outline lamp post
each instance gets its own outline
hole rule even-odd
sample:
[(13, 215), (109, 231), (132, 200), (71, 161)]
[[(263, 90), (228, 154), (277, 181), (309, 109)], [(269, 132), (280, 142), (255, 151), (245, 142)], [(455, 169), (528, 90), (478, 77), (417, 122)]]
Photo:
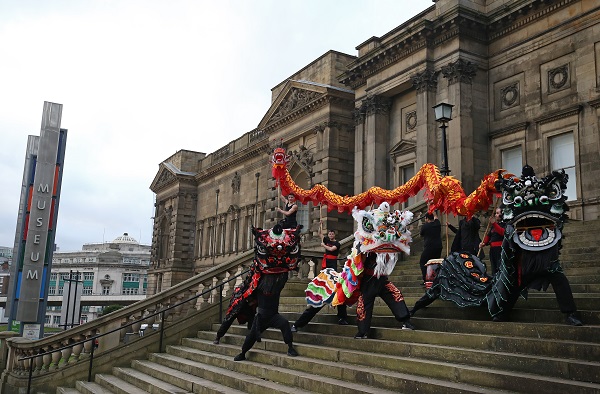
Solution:
[(448, 152), (446, 134), (447, 123), (451, 120), (452, 113), (452, 109), (453, 105), (446, 103), (441, 103), (432, 107), (435, 113), (435, 120), (441, 124), (440, 127), (442, 131), (443, 164), (440, 172), (445, 176), (449, 175), (450, 171), (448, 164)]

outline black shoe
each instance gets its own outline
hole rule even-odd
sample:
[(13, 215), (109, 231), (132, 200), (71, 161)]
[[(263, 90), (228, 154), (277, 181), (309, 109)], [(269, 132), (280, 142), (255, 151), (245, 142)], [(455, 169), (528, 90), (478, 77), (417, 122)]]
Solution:
[(213, 342), (213, 344), (217, 344), (216, 345), (220, 344), (220, 338), (218, 337), (216, 337)]
[(262, 339), (260, 336), (256, 338), (256, 342), (259, 343), (263, 342), (262, 341)]
[(570, 313), (572, 314), (568, 314), (566, 318), (566, 322), (568, 325), (577, 326), (583, 326), (583, 323), (576, 317), (574, 313)]
[(358, 333), (354, 336), (354, 339), (368, 339), (367, 334), (361, 334), (360, 332)]
[(291, 346), (289, 346), (287, 353), (288, 356), (295, 357), (299, 355), (297, 351)]
[(404, 330), (415, 330), (415, 328), (410, 321), (406, 320), (408, 321), (403, 322), (401, 329)]
[(295, 333), (298, 332), (298, 328), (294, 325), (292, 325), (291, 328), (291, 332)]
[(245, 354), (243, 353), (242, 353), (238, 354), (238, 355), (234, 357), (234, 361), (241, 361), (246, 360)]
[(499, 315), (501, 314), (497, 315), (492, 318), (493, 322), (506, 322), (507, 320), (507, 318), (503, 315)]
[(349, 325), (348, 321), (346, 319), (342, 318), (343, 319), (339, 319), (338, 324), (341, 325)]

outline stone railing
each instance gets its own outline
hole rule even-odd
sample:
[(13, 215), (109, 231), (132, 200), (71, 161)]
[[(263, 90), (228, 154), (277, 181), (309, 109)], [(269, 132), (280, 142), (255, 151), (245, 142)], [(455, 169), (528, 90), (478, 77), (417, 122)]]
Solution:
[[(76, 380), (92, 380), (95, 373), (109, 373), (114, 366), (127, 366), (131, 360), (145, 357), (149, 352), (162, 352), (165, 344), (178, 344), (181, 339), (187, 336), (193, 336), (198, 329), (210, 329), (210, 325), (220, 319), (220, 315), (236, 285), (242, 282), (245, 269), (251, 264), (255, 252), (249, 251), (231, 260), (197, 275), (165, 291), (77, 327), (34, 341), (20, 337), (8, 338), (1, 343), (5, 348), (0, 350), (6, 352), (5, 368), (0, 379), (0, 392), (8, 394), (29, 391), (29, 387), (36, 393), (42, 386), (44, 392), (54, 391), (59, 386), (72, 386)], [(298, 272), (290, 273), (292, 279), (307, 281), (314, 276), (315, 262), (321, 258), (322, 251), (303, 251), (303, 261)]]

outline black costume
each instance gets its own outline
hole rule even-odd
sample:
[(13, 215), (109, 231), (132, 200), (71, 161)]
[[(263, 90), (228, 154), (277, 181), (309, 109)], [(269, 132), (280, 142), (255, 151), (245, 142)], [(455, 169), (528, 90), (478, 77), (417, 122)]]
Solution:
[(284, 342), (288, 345), (288, 355), (293, 356), (298, 355), (292, 345), (293, 337), (288, 320), (278, 313), (278, 310), (281, 292), (288, 278), (288, 273), (268, 275), (269, 283), (264, 286), (262, 282), (256, 292), (257, 302), (257, 312), (250, 331), (246, 337), (242, 346), (242, 351), (233, 360), (238, 361), (245, 360), (245, 355), (260, 338), (261, 333), (271, 327), (280, 329), (282, 333)]
[(374, 275), (374, 271), (376, 264), (376, 253), (369, 253), (366, 259), (364, 272), (360, 287), (361, 294), (358, 300), (357, 309), (357, 320), (358, 332), (354, 338), (366, 338), (370, 328), (374, 305), (374, 301), (377, 296), (381, 297), (390, 309), (398, 322), (403, 323), (402, 329), (413, 329), (413, 325), (409, 322), (410, 314), (401, 292), (393, 283), (389, 281), (388, 276), (382, 275), (378, 278)]
[[(297, 221), (296, 217), (297, 213), (297, 209), (296, 211), (289, 215), (286, 215), (280, 222), (281, 225), (283, 229), (296, 228), (297, 226)], [(286, 203), (284, 211), (289, 211), (296, 203), (291, 204), (287, 203)]]
[(425, 283), (427, 268), (425, 264), (432, 259), (440, 259), (442, 250), (441, 229), (441, 223), (437, 218), (430, 222), (424, 223), (421, 228), (420, 233), (424, 240), (424, 249), (421, 255), (419, 264), (421, 269), (423, 281)]
[[(479, 230), (481, 225), (480, 220), (473, 216), (469, 221), (465, 218), (459, 220), (458, 229), (452, 225), (448, 224), (449, 228), (456, 234), (451, 247), (451, 252), (456, 252), (465, 251), (477, 255), (481, 241), (479, 234)], [(483, 252), (478, 256), (483, 259)]]

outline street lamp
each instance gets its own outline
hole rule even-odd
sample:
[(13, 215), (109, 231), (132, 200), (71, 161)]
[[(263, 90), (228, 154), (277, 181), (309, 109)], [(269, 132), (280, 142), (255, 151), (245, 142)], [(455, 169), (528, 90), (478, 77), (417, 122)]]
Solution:
[(443, 163), (441, 171), (442, 175), (445, 176), (449, 175), (450, 172), (448, 164), (448, 152), (446, 136), (446, 132), (447, 124), (451, 119), (452, 113), (452, 109), (453, 105), (446, 103), (441, 103), (432, 107), (435, 113), (435, 120), (441, 124), (440, 127), (442, 129), (442, 133)]

